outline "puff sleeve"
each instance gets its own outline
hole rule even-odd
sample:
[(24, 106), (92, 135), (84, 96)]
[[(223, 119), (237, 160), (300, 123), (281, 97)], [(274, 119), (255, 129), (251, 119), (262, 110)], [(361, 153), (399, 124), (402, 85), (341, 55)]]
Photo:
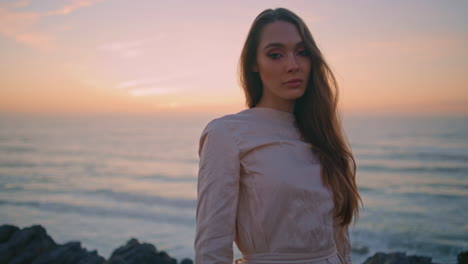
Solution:
[(199, 145), (199, 157), (200, 157), (197, 188), (196, 231), (194, 244), (195, 250), (195, 264), (231, 264), (233, 261), (233, 241), (234, 241), (239, 188), (240, 168), (239, 153), (238, 148), (230, 131), (222, 120), (216, 119), (208, 124), (202, 133)]
[(340, 259), (343, 264), (352, 264), (351, 257), (351, 246), (349, 236), (348, 226), (343, 227), (336, 223), (338, 222), (336, 220), (334, 223), (334, 238), (338, 253)]

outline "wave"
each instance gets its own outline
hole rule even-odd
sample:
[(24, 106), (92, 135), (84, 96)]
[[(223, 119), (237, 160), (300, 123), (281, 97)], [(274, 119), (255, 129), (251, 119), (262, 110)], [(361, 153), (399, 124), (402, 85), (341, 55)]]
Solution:
[(24, 190), (24, 187), (20, 186), (5, 184), (0, 184), (0, 190), (5, 191), (20, 191)]
[(370, 171), (375, 172), (375, 171), (398, 172), (405, 172), (412, 173), (429, 172), (444, 173), (457, 174), (468, 175), (468, 168), (452, 167), (432, 167), (428, 166), (410, 167), (382, 166), (384, 165), (361, 165), (357, 164), (357, 170), (366, 171)]
[(366, 187), (358, 186), (359, 191), (362, 192), (370, 192), (375, 190), (374, 188)]
[(73, 205), (64, 203), (52, 202), (24, 201), (16, 201), (0, 200), (0, 205), (20, 206), (24, 207), (35, 208), (56, 213), (74, 213), (79, 215), (83, 215), (103, 217), (113, 217), (130, 218), (167, 223), (177, 224), (192, 227), (195, 223), (195, 217), (168, 215), (159, 214), (146, 210), (135, 211), (123, 208), (107, 208), (91, 206), (85, 206)]
[(178, 208), (196, 208), (196, 200), (185, 199), (169, 198), (159, 196), (151, 195), (152, 196), (131, 193), (125, 192), (114, 191), (109, 189), (97, 189), (99, 190), (85, 191), (74, 192), (76, 193), (81, 194), (101, 196), (107, 198), (111, 198), (112, 200), (125, 202), (144, 203), (142, 204), (155, 205), (153, 204), (168, 206)]
[(420, 159), (435, 161), (464, 161), (464, 162), (468, 161), (468, 155), (465, 155), (461, 153), (456, 154), (454, 153), (416, 153), (412, 154), (410, 153), (407, 155), (397, 155), (397, 157), (399, 156), (403, 156), (403, 158), (411, 158), (411, 156), (414, 156)]
[(37, 167), (38, 165), (34, 163), (27, 162), (23, 162), (19, 161), (20, 162), (2, 162), (0, 163), (0, 167), (11, 168), (28, 168)]
[[(0, 167), (9, 168), (41, 168), (45, 167), (52, 168), (58, 168), (81, 167), (87, 167), (93, 163), (82, 161), (76, 161), (68, 159), (69, 160), (63, 161), (32, 162), (24, 160), (0, 161)], [(196, 164), (199, 160), (187, 159), (167, 159), (159, 158), (155, 159), (153, 158), (149, 159), (148, 157), (147, 161), (166, 162), (170, 161), (171, 162), (179, 164)], [(128, 158), (124, 159), (129, 162), (138, 161), (140, 162), (144, 159), (140, 158), (134, 158), (132, 159)], [(60, 155), (60, 158), (69, 158), (69, 154)], [(83, 154), (83, 155), (80, 154), (81, 157), (91, 156), (91, 154), (87, 155)], [(48, 160), (53, 160), (57, 158), (55, 156)], [(106, 158), (112, 157), (111, 155), (107, 155)], [(113, 156), (117, 157), (121, 158), (121, 156)]]
[(137, 194), (128, 192), (116, 191), (109, 189), (85, 190), (57, 190), (42, 188), (25, 189), (24, 187), (18, 185), (2, 184), (0, 182), (0, 191), (8, 191), (13, 192), (24, 191), (28, 194), (36, 193), (37, 194), (62, 195), (72, 195), (80, 197), (80, 196), (88, 198), (91, 196), (99, 198), (109, 199), (116, 202), (123, 202), (136, 203), (153, 206), (156, 205), (169, 207), (183, 209), (192, 209), (196, 207), (196, 200), (192, 199), (184, 199), (170, 198), (154, 195)]
[(434, 262), (441, 263), (456, 263), (456, 255), (466, 247), (466, 243), (462, 236), (456, 236), (451, 244), (449, 238), (446, 241), (438, 240), (436, 232), (426, 232), (422, 233), (417, 231), (413, 231), (383, 230), (372, 225), (359, 225), (355, 228), (350, 229), (350, 235), (352, 243), (352, 251), (353, 263), (364, 263), (366, 259), (378, 252), (393, 252), (398, 251), (405, 252), (409, 255), (422, 255), (431, 256)]
[(378, 152), (364, 153), (357, 151), (356, 155), (359, 159), (380, 160), (406, 160), (429, 161), (433, 161), (442, 162), (446, 161), (453, 162), (468, 162), (468, 155), (464, 155), (463, 153), (442, 153), (438, 152), (436, 153), (402, 152), (394, 153)]
[(194, 177), (172, 177), (161, 175), (147, 175), (145, 176), (140, 176), (135, 178), (135, 179), (140, 180), (152, 180), (166, 182), (196, 182), (198, 178)]
[(138, 153), (138, 154), (116, 153), (110, 153), (106, 155), (107, 157), (125, 159), (129, 161), (148, 161), (169, 162), (175, 162), (185, 164), (196, 164), (200, 161), (198, 159), (188, 158), (176, 156), (166, 157), (168, 156), (163, 154), (159, 155), (153, 154), (144, 154)]
[(4, 161), (5, 162), (0, 162), (0, 169), (1, 167), (12, 168), (41, 168), (45, 167), (52, 168), (62, 168), (77, 167), (82, 166), (82, 167), (90, 165), (88, 164), (90, 163), (78, 162), (42, 162), (38, 163), (21, 161), (16, 161), (12, 162)]
[(467, 196), (468, 198), (468, 193), (452, 193), (442, 192), (438, 193), (432, 192), (414, 192), (402, 191), (404, 192), (399, 192), (399, 195), (403, 195), (409, 197), (419, 197), (426, 198), (431, 197), (441, 199), (451, 199), (449, 200), (458, 199), (466, 199)]
[(2, 152), (11, 154), (12, 153), (24, 153), (37, 152), (37, 148), (28, 146), (0, 146), (0, 151)]
[(452, 183), (427, 183), (429, 184), (424, 184), (431, 187), (444, 188), (451, 188), (464, 189), (468, 189), (468, 184), (456, 183), (450, 184)]

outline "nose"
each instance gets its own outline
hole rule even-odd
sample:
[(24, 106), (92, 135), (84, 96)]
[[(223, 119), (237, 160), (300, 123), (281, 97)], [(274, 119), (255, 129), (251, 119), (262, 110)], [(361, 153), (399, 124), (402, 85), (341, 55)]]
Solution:
[(296, 56), (292, 55), (288, 57), (286, 68), (287, 66), (287, 72), (297, 72), (299, 70), (299, 66), (296, 59)]

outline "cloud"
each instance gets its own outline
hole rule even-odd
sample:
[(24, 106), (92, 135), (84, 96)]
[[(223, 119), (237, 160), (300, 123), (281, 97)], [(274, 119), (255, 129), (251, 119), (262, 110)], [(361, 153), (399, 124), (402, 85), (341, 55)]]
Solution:
[(51, 11), (47, 12), (46, 15), (64, 15), (68, 14), (77, 9), (83, 7), (91, 6), (92, 5), (101, 0), (76, 0), (65, 6), (64, 7)]
[(40, 18), (40, 14), (33, 12), (11, 12), (9, 9), (0, 7), (0, 33), (10, 36), (15, 35), (16, 32), (20, 31), (24, 31), (26, 30), (38, 22)]
[(138, 88), (130, 90), (129, 93), (134, 96), (156, 95), (172, 93), (177, 91), (181, 89), (169, 88), (165, 88), (149, 87), (145, 87), (143, 88)]
[(125, 58), (135, 58), (144, 53), (144, 49), (149, 46), (153, 45), (157, 41), (159, 41), (166, 36), (162, 35), (164, 34), (159, 34), (158, 36), (150, 38), (130, 41), (116, 41), (102, 45), (97, 49)]
[[(14, 39), (16, 42), (28, 45), (37, 48), (41, 50), (48, 50), (54, 47), (54, 41), (53, 36), (42, 32), (30, 30), (38, 22), (40, 18), (40, 14), (33, 12), (13, 12), (6, 8), (0, 8), (0, 33), (6, 37)], [(23, 2), (20, 2), (22, 6), (26, 5), (27, 0)]]
[(131, 80), (122, 82), (115, 87), (118, 89), (122, 89), (126, 90), (130, 94), (134, 96), (139, 96), (157, 94), (165, 94), (177, 92), (184, 90), (190, 89), (191, 82), (188, 85), (187, 81), (191, 81), (194, 76), (194, 74), (189, 73), (182, 75), (180, 74), (161, 77), (150, 77)]
[(10, 5), (12, 8), (16, 8), (25, 7), (29, 5), (31, 1), (32, 0), (23, 0), (25, 1), (20, 1), (12, 3), (10, 3)]
[(48, 51), (55, 47), (54, 38), (46, 34), (44, 34), (37, 32), (31, 32), (29, 33), (20, 33), (15, 35), (15, 38), (17, 42), (25, 44), (31, 46), (35, 47), (41, 50)]
[(144, 40), (135, 40), (137, 41), (118, 42), (114, 42), (106, 44), (101, 47), (101, 49), (111, 51), (119, 51), (131, 48), (136, 48), (141, 46), (144, 44)]
[(134, 40), (136, 41), (118, 42), (114, 42), (106, 44), (100, 47), (99, 49), (112, 53), (119, 55), (120, 57), (129, 58), (134, 58), (142, 54), (142, 47), (145, 46), (148, 41), (146, 40)]
[(118, 85), (117, 88), (130, 88), (138, 86), (154, 84), (160, 83), (161, 82), (165, 80), (162, 78), (157, 78), (151, 77), (149, 78), (137, 79), (123, 82)]
[(0, 34), (5, 36), (5, 37), (14, 39), (15, 41), (44, 51), (51, 50), (56, 46), (54, 35), (50, 32), (42, 32), (34, 28), (40, 21), (42, 17), (54, 15), (65, 15), (79, 8), (90, 6), (97, 2), (103, 0), (75, 0), (64, 6), (55, 10), (43, 12), (23, 11), (19, 11), (15, 9), (29, 6), (31, 2), (30, 0), (23, 0), (14, 2), (0, 3)]
[(154, 95), (161, 94), (166, 94), (178, 92), (182, 90), (186, 90), (190, 88), (188, 84), (184, 81), (190, 80), (193, 78), (193, 74), (179, 74), (175, 75), (160, 77), (150, 77), (131, 80), (122, 82), (118, 84), (116, 88), (121, 89), (125, 89), (130, 94), (134, 96)]

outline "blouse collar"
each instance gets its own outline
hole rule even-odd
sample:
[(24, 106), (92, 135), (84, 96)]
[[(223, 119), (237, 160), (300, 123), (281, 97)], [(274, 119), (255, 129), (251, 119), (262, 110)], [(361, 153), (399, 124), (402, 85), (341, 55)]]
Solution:
[(295, 117), (293, 113), (288, 112), (266, 107), (254, 107), (249, 109), (243, 110), (245, 111), (255, 113), (263, 117), (271, 119), (281, 120), (286, 121), (292, 123), (295, 121)]

